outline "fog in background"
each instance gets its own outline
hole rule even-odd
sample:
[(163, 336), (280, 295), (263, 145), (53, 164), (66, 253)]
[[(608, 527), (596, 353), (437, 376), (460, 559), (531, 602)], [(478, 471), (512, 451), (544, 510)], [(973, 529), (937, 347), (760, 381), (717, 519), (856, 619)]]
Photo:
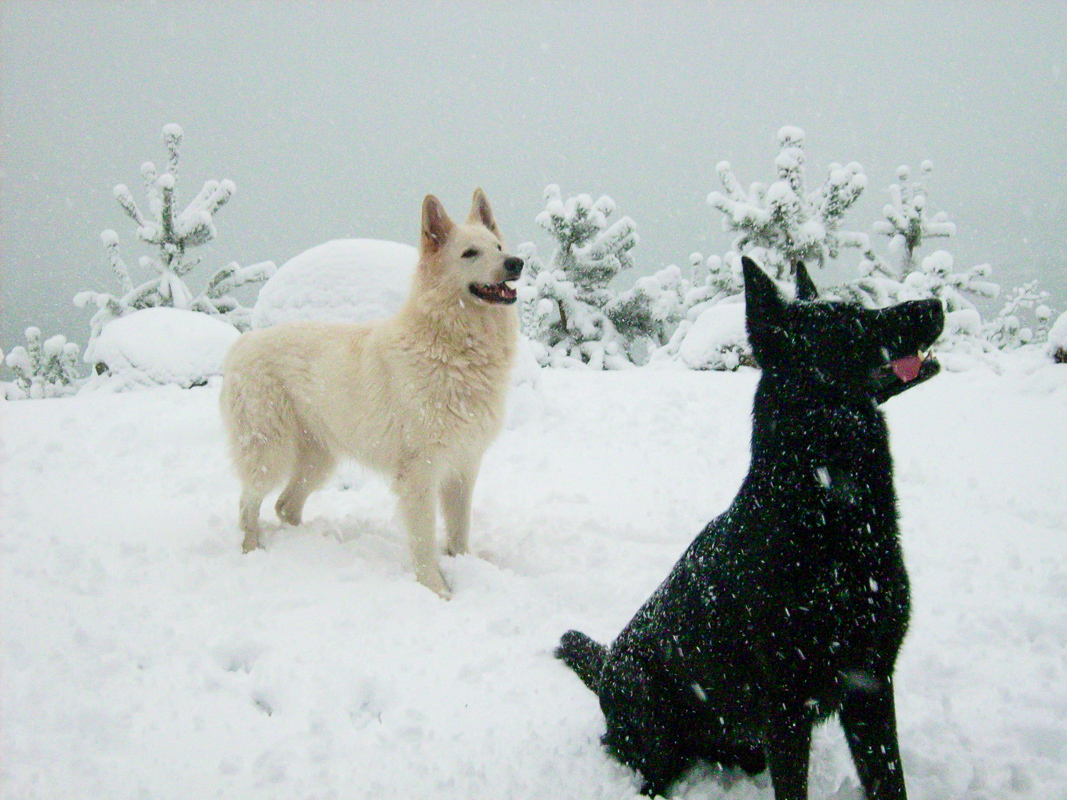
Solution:
[[(0, 8), (0, 258), (4, 350), (19, 342), (28, 323), (85, 344), (91, 311), (74, 308), (70, 298), (81, 289), (117, 291), (98, 233), (112, 227), (122, 238), (121, 250), (138, 282), (137, 256), (148, 253), (111, 194), (114, 184), (127, 183), (143, 208), (139, 166), (147, 160), (165, 164), (160, 128), (175, 121), (185, 132), (178, 186), (180, 208), (211, 178), (234, 180), (238, 193), (216, 216), (219, 239), (201, 251), (205, 264), (188, 281), (196, 292), (210, 273), (227, 262), (283, 261), (331, 238), (361, 236), (416, 243), (422, 195), (435, 192), (455, 216), (466, 216), (473, 188), (484, 186), (510, 245), (533, 239), (547, 258), (552, 247), (534, 222), (546, 183), (560, 183), (564, 193), (609, 194), (639, 228), (635, 275), (687, 260), (689, 253), (724, 254), (732, 240), (705, 196), (720, 187), (714, 166), (728, 159), (742, 183), (773, 181), (777, 129), (789, 123), (805, 129), (809, 186), (821, 184), (830, 162), (860, 161), (870, 181), (844, 228), (870, 232), (898, 165), (934, 161), (929, 197), (933, 210), (945, 210), (959, 228), (955, 239), (930, 241), (923, 253), (946, 247), (962, 268), (989, 261), (1004, 289), (1038, 277), (1061, 312), (1067, 304), (1067, 3), (544, 3), (136, 2), (3, 2)], [(859, 252), (847, 249), (824, 280), (852, 277)]]

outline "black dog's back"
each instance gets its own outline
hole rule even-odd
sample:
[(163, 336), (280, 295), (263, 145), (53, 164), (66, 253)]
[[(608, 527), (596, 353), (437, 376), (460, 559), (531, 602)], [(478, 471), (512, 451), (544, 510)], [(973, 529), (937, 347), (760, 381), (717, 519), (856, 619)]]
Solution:
[[(938, 301), (911, 303), (878, 312), (840, 304), (805, 302), (785, 304), (774, 283), (745, 258), (746, 311), (750, 342), (763, 372), (754, 402), (751, 468), (730, 508), (701, 532), (666, 579), (608, 649), (573, 631), (566, 634), (557, 652), (599, 696), (608, 727), (603, 741), (612, 754), (644, 775), (646, 792), (664, 792), (696, 758), (739, 765), (751, 772), (769, 764), (777, 798), (805, 798), (810, 727), (817, 720), (838, 711), (868, 798), (905, 796), (893, 712), (892, 672), (909, 617), (908, 583), (898, 539), (887, 429), (876, 403), (936, 373), (936, 361), (922, 362), (916, 351), (929, 346), (940, 332), (944, 316)], [(812, 295), (814, 288), (801, 265), (797, 273), (802, 298)]]

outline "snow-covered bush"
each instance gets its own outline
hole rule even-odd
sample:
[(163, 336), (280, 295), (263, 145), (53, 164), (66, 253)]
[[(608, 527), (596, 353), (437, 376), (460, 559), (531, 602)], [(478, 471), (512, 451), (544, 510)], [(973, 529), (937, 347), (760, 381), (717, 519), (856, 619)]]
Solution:
[(1063, 312), (1057, 319), (1048, 332), (1048, 352), (1055, 362), (1060, 363), (1067, 363), (1067, 312)]
[(621, 271), (634, 266), (630, 251), (638, 241), (635, 222), (627, 216), (609, 224), (608, 218), (617, 210), (614, 201), (605, 195), (594, 202), (589, 195), (581, 194), (563, 201), (558, 185), (549, 185), (545, 191), (546, 208), (536, 218), (536, 222), (554, 238), (557, 248), (547, 265), (537, 256), (535, 247), (527, 242), (518, 249), (526, 265), (520, 284), (520, 317), (524, 334), (534, 343), (534, 354), (542, 366), (589, 366), (600, 369), (617, 369), (633, 366), (629, 356), (630, 340), (619, 331), (606, 313), (607, 307), (616, 296), (607, 284)]
[[(740, 256), (732, 252), (724, 259), (713, 255), (705, 262), (702, 254), (696, 252), (689, 255), (689, 277), (683, 277), (680, 267), (669, 265), (653, 275), (639, 279), (631, 289), (623, 292), (607, 306), (606, 312), (618, 330), (628, 338), (630, 355), (635, 362), (678, 360), (682, 342), (697, 319), (707, 310), (726, 298), (739, 295), (743, 290)], [(722, 341), (722, 349), (718, 354), (700, 358), (700, 368), (733, 369), (747, 358), (735, 359), (733, 355), (737, 344), (732, 335)], [(647, 347), (648, 358), (635, 358), (635, 353), (643, 343)], [(696, 335), (706, 344), (709, 340), (704, 332), (698, 331)]]
[(869, 252), (870, 243), (868, 235), (840, 230), (844, 216), (861, 194), (868, 181), (859, 163), (852, 162), (843, 167), (835, 163), (830, 165), (827, 177), (817, 189), (808, 191), (805, 175), (804, 132), (795, 126), (786, 126), (777, 131), (781, 150), (775, 160), (777, 179), (768, 186), (754, 182), (746, 192), (726, 160), (715, 167), (726, 193), (710, 192), (707, 202), (724, 213), (723, 228), (740, 233), (733, 243), (733, 251), (748, 254), (780, 280), (788, 276), (795, 262), (817, 263), (822, 267), (828, 259), (836, 258), (842, 247), (857, 247)]
[(98, 338), (93, 357), (95, 375), (88, 381), (88, 388), (121, 391), (148, 386), (175, 385), (185, 388), (206, 384), (212, 377), (221, 375), (225, 354), (240, 334), (236, 328), (216, 317), (188, 310), (165, 307), (154, 307), (128, 314), (106, 326)]
[(362, 322), (389, 317), (398, 311), (407, 295), (418, 256), (417, 250), (409, 245), (388, 241), (365, 239), (343, 239), (330, 241), (300, 253), (282, 265), (260, 290), (251, 317), (252, 328), (263, 328), (294, 320)]
[(658, 364), (679, 363), (692, 369), (708, 369), (733, 370), (738, 366), (752, 363), (745, 333), (743, 312), (738, 323), (736, 309), (727, 307), (742, 300), (743, 284), (740, 255), (731, 251), (725, 259), (715, 256), (709, 257), (705, 263), (700, 253), (693, 253), (690, 257), (692, 276), (681, 303), (681, 309), (684, 315), (666, 343), (651, 354), (650, 363)]
[(685, 314), (685, 300), (690, 288), (690, 282), (682, 277), (681, 270), (675, 265), (670, 265), (650, 276), (639, 278), (631, 288), (619, 294), (607, 304), (604, 311), (617, 330), (632, 345), (628, 349), (633, 359), (633, 345), (640, 343), (651, 349), (657, 348), (667, 343)]
[(684, 321), (669, 345), (654, 354), (654, 361), (661, 363), (672, 361), (691, 369), (734, 370), (741, 366), (755, 366), (748, 342), (745, 324), (745, 309), (743, 295), (733, 295), (707, 307), (694, 319)]
[(44, 340), (39, 328), (32, 326), (25, 330), (26, 346), (16, 346), (7, 354), (5, 362), (14, 374), (14, 380), (4, 386), (4, 393), (7, 399), (36, 399), (68, 395), (76, 390), (81, 380), (78, 374), (77, 365), (80, 349), (76, 343), (68, 342), (63, 335), (57, 335)]
[[(990, 342), (1001, 349), (1014, 349), (1026, 344), (1043, 342), (1047, 337), (1052, 314), (1051, 310), (1043, 301), (1050, 297), (1049, 292), (1037, 289), (1038, 282), (1035, 280), (1014, 288), (1008, 295), (1004, 305), (995, 317), (983, 327), (983, 331)], [(1026, 317), (1032, 317), (1033, 321), (1029, 325)]]
[[(787, 125), (778, 132), (782, 150), (777, 158), (778, 180), (767, 189), (756, 183), (745, 193), (725, 162), (717, 168), (727, 194), (713, 192), (707, 199), (724, 213), (726, 228), (742, 232), (734, 244), (736, 250), (745, 249), (780, 279), (786, 278), (795, 260), (821, 264), (837, 255), (843, 245), (860, 249), (859, 278), (826, 289), (826, 295), (872, 307), (884, 307), (904, 300), (935, 297), (943, 301), (948, 316), (943, 342), (992, 336), (996, 346), (1003, 347), (1036, 335), (1033, 328), (1018, 324), (1018, 304), (1004, 311), (995, 323), (983, 326), (978, 308), (967, 296), (993, 298), (1000, 287), (990, 280), (991, 269), (988, 263), (957, 271), (951, 253), (941, 249), (919, 260), (919, 250), (929, 239), (952, 237), (957, 229), (944, 212), (932, 213), (926, 183), (933, 170), (932, 161), (921, 162), (918, 179), (912, 180), (912, 170), (907, 165), (897, 168), (897, 182), (889, 187), (890, 201), (883, 209), (884, 219), (874, 223), (874, 231), (888, 238), (889, 259), (876, 253), (867, 234), (840, 231), (843, 217), (865, 188), (866, 179), (859, 164), (831, 165), (829, 177), (818, 191), (806, 192), (804, 185), (803, 131)], [(1034, 297), (1022, 286), (1013, 297), (1025, 306)]]
[(724, 214), (723, 228), (739, 233), (725, 259), (714, 256), (707, 260), (708, 275), (702, 284), (695, 281), (684, 304), (685, 314), (668, 344), (653, 354), (653, 363), (675, 362), (694, 369), (732, 369), (754, 363), (748, 346), (744, 323), (741, 268), (741, 252), (749, 254), (789, 291), (794, 263), (801, 262), (823, 264), (838, 257), (843, 247), (859, 248), (866, 256), (872, 253), (868, 235), (841, 230), (846, 213), (861, 195), (868, 181), (859, 163), (831, 164), (824, 182), (814, 190), (807, 189), (802, 129), (787, 125), (778, 131), (780, 151), (775, 161), (777, 179), (768, 186), (753, 182), (746, 192), (725, 160), (715, 168), (726, 192), (710, 192), (708, 202)]
[(141, 268), (154, 274), (147, 280), (136, 285), (119, 251), (119, 236), (114, 230), (104, 230), (101, 239), (120, 288), (119, 295), (86, 290), (75, 296), (74, 301), (80, 308), (93, 303), (98, 309), (91, 322), (91, 338), (86, 350), (86, 360), (92, 362), (96, 342), (105, 325), (117, 318), (137, 310), (162, 306), (201, 312), (223, 318), (241, 330), (249, 328), (250, 309), (243, 307), (231, 293), (241, 286), (265, 281), (275, 270), (274, 264), (268, 261), (244, 267), (232, 262), (217, 270), (208, 280), (204, 289), (194, 296), (184, 277), (200, 264), (200, 258), (187, 252), (216, 238), (214, 215), (233, 195), (236, 186), (229, 180), (207, 180), (198, 195), (182, 210), (178, 212), (177, 179), (183, 133), (180, 126), (170, 123), (162, 129), (162, 139), (168, 153), (167, 167), (160, 175), (152, 162), (143, 163), (141, 173), (148, 203), (146, 215), (137, 204), (129, 188), (122, 183), (114, 187), (114, 195), (121, 208), (137, 224), (137, 238), (156, 249), (156, 254), (139, 258)]

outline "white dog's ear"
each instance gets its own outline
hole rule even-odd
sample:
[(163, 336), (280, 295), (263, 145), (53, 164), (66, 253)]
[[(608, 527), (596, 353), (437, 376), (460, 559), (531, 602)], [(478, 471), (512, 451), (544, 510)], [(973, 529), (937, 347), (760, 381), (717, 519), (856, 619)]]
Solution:
[(432, 195), (427, 195), (424, 200), (422, 218), (422, 230), (421, 235), (423, 251), (429, 253), (436, 252), (444, 247), (450, 234), (455, 226), (445, 210), (439, 199)]
[(492, 210), (483, 190), (479, 188), (474, 191), (471, 211), (468, 219), (468, 223), (480, 223), (500, 239), (500, 233), (495, 220)]

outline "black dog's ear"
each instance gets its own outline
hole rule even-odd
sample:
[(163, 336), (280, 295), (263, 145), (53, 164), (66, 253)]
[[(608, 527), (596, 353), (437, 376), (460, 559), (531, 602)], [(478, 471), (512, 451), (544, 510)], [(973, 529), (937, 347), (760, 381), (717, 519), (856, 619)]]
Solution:
[(794, 263), (796, 295), (797, 300), (803, 302), (816, 300), (819, 294), (817, 286), (815, 285), (802, 261), (798, 261)]
[(742, 257), (742, 264), (745, 284), (746, 326), (748, 337), (756, 362), (763, 368), (777, 360), (776, 355), (780, 349), (785, 315), (785, 302), (776, 284), (754, 261), (747, 257)]
[(751, 259), (745, 256), (742, 261), (745, 290), (746, 320), (749, 326), (756, 324), (777, 325), (781, 318), (785, 303), (775, 282)]

